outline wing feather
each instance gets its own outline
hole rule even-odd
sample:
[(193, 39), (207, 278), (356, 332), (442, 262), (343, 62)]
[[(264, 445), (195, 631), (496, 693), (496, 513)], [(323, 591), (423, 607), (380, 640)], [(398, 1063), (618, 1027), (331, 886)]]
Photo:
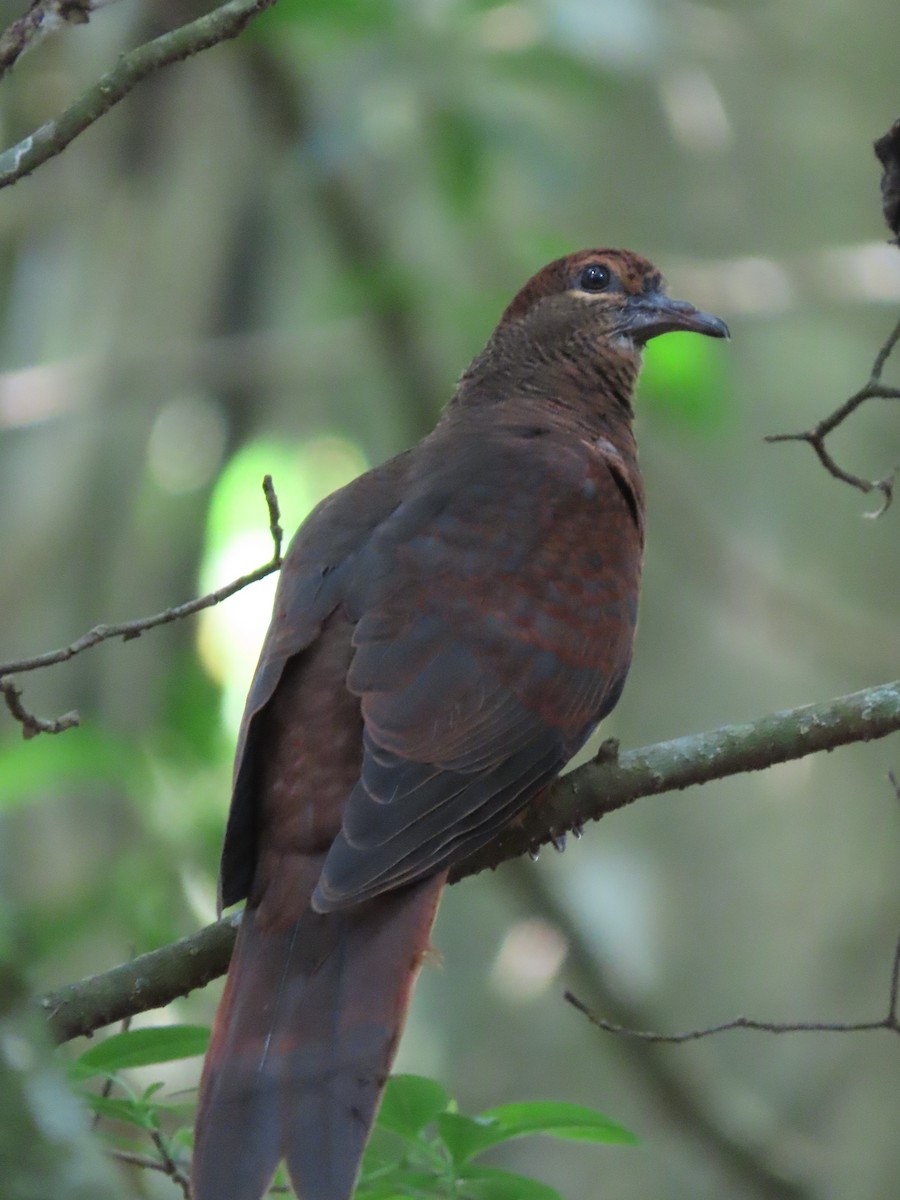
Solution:
[[(453, 491), (442, 486), (441, 463), (428, 463), (428, 496), (408, 495), (400, 512), (384, 523), (359, 559), (367, 573), (353, 582), (354, 603), (359, 607), (348, 686), (360, 696), (365, 728), (362, 774), (346, 803), (341, 831), (327, 855), (313, 903), (321, 911), (345, 907), (445, 866), (481, 845), (557, 775), (619, 691), (630, 655), (642, 538), (626, 498), (604, 462), (578, 446), (552, 465), (540, 458), (519, 458), (520, 448), (486, 440), (468, 466), (479, 486)], [(510, 494), (509, 477), (514, 470), (519, 484)]]

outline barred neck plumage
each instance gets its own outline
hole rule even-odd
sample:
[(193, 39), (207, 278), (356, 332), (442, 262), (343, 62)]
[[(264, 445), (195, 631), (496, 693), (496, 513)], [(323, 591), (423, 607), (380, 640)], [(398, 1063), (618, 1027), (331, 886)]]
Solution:
[(538, 330), (515, 327), (501, 326), (463, 374), (445, 415), (449, 418), (457, 410), (488, 407), (514, 399), (525, 408), (530, 400), (538, 400), (545, 411), (556, 410), (587, 432), (631, 422), (632, 400), (640, 366), (640, 350), (621, 339), (598, 339), (591, 327), (575, 325), (560, 336), (560, 329)]

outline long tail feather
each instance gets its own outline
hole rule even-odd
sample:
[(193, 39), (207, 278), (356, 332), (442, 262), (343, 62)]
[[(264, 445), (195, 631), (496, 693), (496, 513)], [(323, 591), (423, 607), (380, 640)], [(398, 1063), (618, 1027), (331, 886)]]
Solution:
[(257, 910), (248, 908), (242, 921), (204, 1067), (195, 1140), (193, 1182), (194, 1200), (259, 1200), (269, 1186), (280, 1159), (286, 1160), (291, 1181), (301, 1200), (349, 1200), (355, 1185), (360, 1161), (400, 1035), (415, 978), (425, 952), (445, 876), (441, 875), (379, 897), (348, 910), (320, 915), (307, 908), (291, 926), (273, 931), (263, 928)]

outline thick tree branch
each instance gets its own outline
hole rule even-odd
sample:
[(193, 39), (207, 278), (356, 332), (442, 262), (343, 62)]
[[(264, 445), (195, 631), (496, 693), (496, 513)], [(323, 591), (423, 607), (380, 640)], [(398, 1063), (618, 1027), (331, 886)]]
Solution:
[(183, 60), (240, 34), (250, 21), (275, 4), (276, 0), (229, 0), (213, 11), (189, 23), (168, 32), (123, 55), (115, 66), (66, 110), (43, 125), (15, 145), (0, 153), (0, 189), (14, 183), (63, 150), (80, 134), (118, 103), (142, 80), (164, 67)]
[(38, 1002), (48, 1018), (52, 1035), (61, 1042), (85, 1035), (114, 1022), (164, 1005), (222, 975), (227, 968), (236, 934), (236, 916), (229, 916), (188, 937), (132, 959), (108, 971), (66, 986), (45, 996)]
[(867, 742), (900, 730), (900, 680), (824, 702), (770, 714), (754, 721), (687, 736), (617, 755), (602, 746), (597, 758), (561, 778), (543, 803), (532, 807), (523, 820), (464, 862), (450, 878), (454, 880), (484, 870), (551, 841), (554, 836), (599, 818), (638, 799), (767, 767), (854, 742)]
[[(826, 702), (767, 715), (754, 722), (731, 726), (662, 743), (614, 756), (606, 742), (597, 759), (574, 770), (554, 785), (539, 805), (534, 805), (525, 818), (455, 869), (451, 877), (454, 882), (519, 855), (640, 798), (770, 766), (849, 743), (873, 740), (900, 729), (900, 680)], [(229, 918), (176, 943), (141, 956), (100, 975), (61, 988), (40, 1000), (55, 1036), (60, 1041), (87, 1034), (110, 1023), (165, 1004), (205, 984), (226, 970), (234, 937), (234, 920)]]

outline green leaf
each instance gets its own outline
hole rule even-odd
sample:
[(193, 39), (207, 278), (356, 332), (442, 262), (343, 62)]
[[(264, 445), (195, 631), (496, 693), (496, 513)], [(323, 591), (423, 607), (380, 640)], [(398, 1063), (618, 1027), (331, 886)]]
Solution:
[(73, 1064), (73, 1074), (82, 1079), (101, 1074), (108, 1075), (124, 1069), (161, 1063), (200, 1055), (205, 1052), (210, 1032), (206, 1026), (186, 1025), (171, 1025), (126, 1031), (113, 1035), (85, 1051)]
[(480, 1119), (496, 1122), (500, 1136), (497, 1142), (534, 1134), (543, 1134), (569, 1140), (599, 1143), (636, 1144), (638, 1139), (623, 1127), (602, 1114), (586, 1107), (567, 1103), (538, 1101), (508, 1104), (496, 1107), (480, 1114)]
[(382, 1176), (397, 1166), (408, 1150), (407, 1142), (394, 1133), (378, 1125), (373, 1130), (364, 1153), (362, 1169), (363, 1177)]
[(430, 1079), (414, 1075), (397, 1075), (390, 1078), (386, 1087), (378, 1118), (379, 1125), (400, 1135), (408, 1140), (413, 1139), (440, 1113), (446, 1109), (449, 1103), (449, 1097), (440, 1084)]
[(445, 1195), (443, 1179), (431, 1170), (398, 1165), (396, 1169), (382, 1178), (373, 1180), (361, 1180), (354, 1195), (354, 1200), (410, 1200), (420, 1197), (424, 1200), (435, 1200), (436, 1197)]
[(98, 1115), (112, 1120), (133, 1125), (142, 1130), (154, 1130), (159, 1126), (154, 1106), (132, 1099), (106, 1097), (84, 1090), (80, 1094), (85, 1103)]
[(438, 1131), (448, 1150), (454, 1163), (458, 1166), (489, 1147), (507, 1139), (508, 1135), (496, 1121), (472, 1118), (458, 1113), (444, 1112), (437, 1115), (436, 1122)]
[(485, 1168), (468, 1168), (462, 1174), (463, 1185), (458, 1194), (472, 1200), (562, 1200), (559, 1192), (547, 1185), (535, 1180), (499, 1169)]

